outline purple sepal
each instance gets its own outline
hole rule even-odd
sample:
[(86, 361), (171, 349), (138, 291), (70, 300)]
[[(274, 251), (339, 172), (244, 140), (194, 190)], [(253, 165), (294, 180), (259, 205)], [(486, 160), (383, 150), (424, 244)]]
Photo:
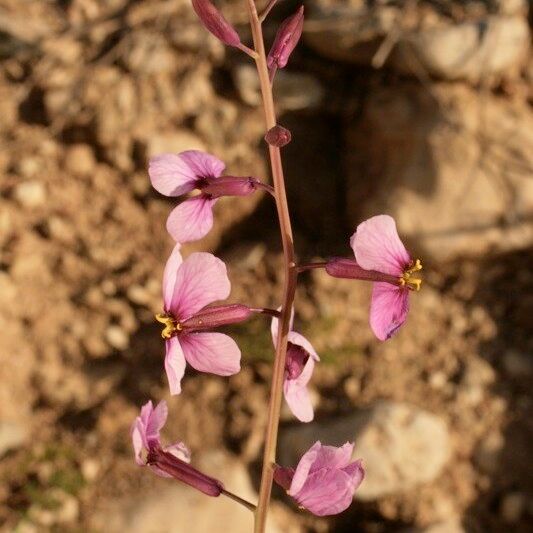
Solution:
[(223, 484), (219, 481), (202, 473), (187, 463), (179, 459), (170, 453), (164, 451), (160, 448), (151, 448), (148, 453), (147, 464), (151, 465), (158, 468), (170, 476), (182, 482), (195, 488), (208, 496), (218, 497), (224, 489)]
[(223, 196), (246, 196), (252, 194), (257, 190), (256, 181), (253, 177), (248, 177), (222, 176), (217, 178), (207, 178), (199, 186), (200, 190), (205, 194), (214, 199)]
[(221, 326), (242, 322), (248, 319), (252, 313), (249, 307), (241, 304), (229, 304), (231, 305), (214, 306), (205, 308), (196, 313), (192, 316), (181, 322), (181, 327), (183, 331), (192, 332), (192, 331), (209, 330)]
[(240, 38), (237, 32), (229, 22), (224, 17), (220, 11), (208, 0), (192, 0), (193, 8), (207, 30), (224, 43), (231, 46), (238, 47), (241, 43)]
[(282, 467), (278, 465), (274, 465), (274, 481), (286, 491), (288, 491), (290, 487), (294, 475), (295, 469), (291, 468)]
[(273, 44), (267, 58), (267, 65), (269, 69), (285, 67), (292, 52), (296, 46), (302, 34), (304, 17), (304, 6), (300, 6), (296, 13), (289, 17), (280, 25)]
[(384, 282), (399, 286), (400, 284), (399, 277), (372, 270), (365, 270), (359, 265), (355, 259), (345, 258), (332, 258), (327, 261), (325, 268), (326, 272), (333, 277), (341, 278), (354, 279), (376, 282)]

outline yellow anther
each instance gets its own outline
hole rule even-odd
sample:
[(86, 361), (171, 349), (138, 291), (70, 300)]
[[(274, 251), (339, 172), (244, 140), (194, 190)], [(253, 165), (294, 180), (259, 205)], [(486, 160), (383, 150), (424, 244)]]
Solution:
[(165, 314), (159, 313), (155, 315), (156, 320), (161, 323), (165, 326), (161, 334), (162, 338), (167, 339), (171, 338), (174, 333), (181, 330), (181, 324), (177, 323), (172, 317)]
[(410, 277), (415, 272), (422, 270), (422, 266), (421, 262), (418, 258), (414, 264), (414, 265), (407, 269), (399, 279), (400, 287), (406, 287), (411, 290), (419, 291), (421, 287), (422, 280)]
[(422, 264), (420, 260), (418, 259), (417, 258), (413, 266), (406, 271), (406, 273), (412, 274), (413, 273), (422, 270)]

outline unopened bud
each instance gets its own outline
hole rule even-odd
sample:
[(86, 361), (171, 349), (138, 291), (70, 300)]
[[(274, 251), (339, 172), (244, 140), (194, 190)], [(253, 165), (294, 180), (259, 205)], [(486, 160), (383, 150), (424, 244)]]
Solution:
[(278, 147), (282, 147), (286, 145), (291, 142), (292, 136), (290, 130), (287, 129), (280, 125), (276, 125), (267, 132), (265, 136), (265, 141), (270, 145)]
[(269, 69), (285, 67), (288, 61), (290, 55), (296, 46), (302, 34), (304, 17), (304, 8), (302, 5), (296, 13), (289, 17), (280, 25), (273, 44), (267, 58), (267, 65)]
[(220, 11), (208, 0), (192, 0), (192, 4), (195, 11), (205, 27), (210, 32), (222, 42), (228, 45), (237, 47), (241, 43), (240, 38), (237, 32), (229, 22), (224, 17)]
[(241, 304), (231, 304), (227, 305), (208, 307), (201, 310), (180, 324), (183, 330), (194, 331), (207, 330), (226, 325), (242, 322), (248, 319), (253, 312), (250, 308)]

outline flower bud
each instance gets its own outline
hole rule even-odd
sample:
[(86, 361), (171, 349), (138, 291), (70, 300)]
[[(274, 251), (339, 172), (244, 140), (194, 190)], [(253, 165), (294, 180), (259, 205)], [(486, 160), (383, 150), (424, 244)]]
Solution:
[(183, 331), (189, 331), (208, 330), (225, 325), (242, 322), (248, 319), (253, 312), (250, 308), (241, 304), (232, 304), (219, 306), (207, 307), (180, 323), (181, 327)]
[(237, 47), (241, 42), (238, 34), (231, 24), (227, 21), (219, 10), (208, 0), (192, 0), (193, 8), (207, 30), (224, 43), (228, 45)]
[(290, 55), (296, 46), (300, 38), (303, 29), (304, 13), (304, 8), (302, 5), (296, 13), (289, 17), (280, 25), (273, 44), (267, 58), (267, 65), (269, 69), (285, 67), (288, 61)]
[(172, 454), (164, 451), (160, 448), (151, 448), (148, 454), (147, 463), (152, 466), (156, 467), (168, 475), (182, 482), (195, 488), (208, 496), (218, 497), (223, 492), (224, 488), (221, 482), (202, 473), (187, 463), (179, 459)]
[(292, 136), (290, 130), (287, 129), (280, 125), (277, 125), (270, 129), (269, 129), (265, 136), (265, 141), (270, 145), (278, 147), (282, 147), (290, 143)]
[(202, 192), (209, 195), (213, 198), (216, 198), (224, 196), (246, 196), (251, 194), (257, 190), (256, 181), (251, 177), (244, 177), (222, 176), (218, 178), (207, 178), (205, 184), (200, 187)]

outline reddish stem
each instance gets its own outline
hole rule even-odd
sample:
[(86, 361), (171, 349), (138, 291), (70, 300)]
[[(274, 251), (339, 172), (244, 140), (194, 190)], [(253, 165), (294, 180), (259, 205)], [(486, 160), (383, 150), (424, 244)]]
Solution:
[[(297, 274), (292, 231), (285, 188), (281, 156), (279, 147), (268, 145), (276, 203), (282, 239), (284, 263), (284, 282), (282, 307), (279, 325), (268, 412), (259, 500), (255, 515), (254, 533), (264, 533), (272, 486), (282, 397), (290, 317), (296, 289)], [(256, 63), (260, 84), (267, 131), (277, 124), (263, 38), (261, 23), (253, 0), (247, 0), (247, 4), (255, 51), (257, 54)]]

